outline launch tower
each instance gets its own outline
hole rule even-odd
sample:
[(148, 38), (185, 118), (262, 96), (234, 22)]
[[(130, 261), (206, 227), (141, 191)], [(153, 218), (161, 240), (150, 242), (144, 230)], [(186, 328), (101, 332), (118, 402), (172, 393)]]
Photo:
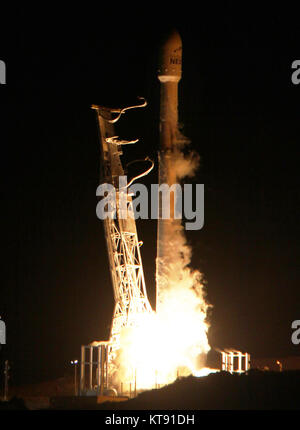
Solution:
[[(153, 312), (148, 300), (140, 251), (141, 243), (138, 238), (131, 197), (128, 192), (128, 186), (120, 186), (120, 177), (124, 177), (125, 173), (121, 162), (122, 146), (135, 143), (139, 140), (131, 141), (120, 140), (115, 136), (114, 125), (127, 110), (146, 106), (147, 102), (143, 98), (141, 104), (121, 109), (113, 109), (96, 105), (91, 105), (97, 114), (100, 138), (101, 156), (101, 183), (113, 185), (115, 190), (115, 206), (111, 205), (112, 211), (110, 215), (103, 220), (115, 303), (109, 341), (101, 342), (95, 342), (86, 346), (82, 346), (81, 355), (81, 394), (87, 390), (86, 366), (89, 374), (88, 390), (95, 390), (101, 394), (109, 385), (109, 376), (114, 370), (114, 361), (120, 345), (120, 336), (122, 328), (133, 326), (138, 323), (139, 315)], [(153, 164), (145, 173), (149, 172), (153, 168)], [(127, 211), (124, 217), (124, 206)]]

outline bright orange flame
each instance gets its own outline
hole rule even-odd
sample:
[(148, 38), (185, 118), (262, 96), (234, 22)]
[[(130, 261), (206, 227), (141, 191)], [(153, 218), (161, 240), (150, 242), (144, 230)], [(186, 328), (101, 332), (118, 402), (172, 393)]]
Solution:
[(180, 276), (180, 281), (174, 287), (164, 291), (162, 303), (160, 304), (158, 313), (137, 315), (133, 327), (124, 328), (121, 333), (120, 346), (117, 357), (118, 371), (116, 384), (136, 383), (137, 389), (147, 389), (171, 383), (179, 376), (185, 376), (197, 373), (201, 367), (200, 358), (210, 350), (207, 338), (208, 325), (206, 319), (207, 306), (203, 298), (199, 284), (197, 288), (191, 288), (195, 283), (197, 277), (186, 268)]

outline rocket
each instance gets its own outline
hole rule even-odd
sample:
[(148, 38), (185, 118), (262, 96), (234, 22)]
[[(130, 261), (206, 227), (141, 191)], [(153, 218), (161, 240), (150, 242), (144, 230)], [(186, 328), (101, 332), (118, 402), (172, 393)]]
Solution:
[[(160, 82), (160, 121), (159, 125), (160, 137), (160, 147), (158, 155), (159, 172), (158, 185), (167, 184), (169, 187), (177, 183), (176, 172), (174, 165), (181, 136), (178, 130), (178, 84), (181, 78), (182, 72), (182, 43), (181, 38), (177, 31), (173, 29), (162, 42), (159, 57), (158, 78)], [(169, 219), (162, 219), (162, 197), (160, 192), (158, 206), (159, 207), (157, 233), (156, 287), (156, 310), (157, 312), (163, 297), (163, 291), (168, 287), (167, 283), (169, 275), (167, 272), (169, 270), (172, 258), (172, 241), (174, 238), (174, 232), (180, 229), (181, 221), (174, 218), (174, 200), (176, 197), (175, 192), (170, 192), (170, 215)]]

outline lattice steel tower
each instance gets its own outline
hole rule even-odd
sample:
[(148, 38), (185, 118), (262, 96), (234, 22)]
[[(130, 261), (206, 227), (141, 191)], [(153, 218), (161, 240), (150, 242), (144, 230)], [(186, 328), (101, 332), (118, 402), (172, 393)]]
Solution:
[[(128, 187), (119, 188), (119, 178), (125, 175), (120, 158), (123, 145), (135, 143), (139, 140), (132, 141), (118, 140), (115, 136), (113, 124), (129, 109), (147, 106), (146, 100), (140, 105), (119, 109), (109, 109), (93, 105), (97, 112), (101, 144), (102, 170), (102, 182), (113, 184), (116, 190), (116, 218), (105, 218), (104, 224), (111, 276), (114, 292), (115, 306), (111, 329), (110, 340), (114, 349), (118, 348), (120, 332), (123, 327), (133, 325), (138, 314), (145, 312), (152, 312), (147, 296), (140, 250), (142, 243), (138, 239), (131, 197), (128, 193)], [(126, 201), (127, 215), (122, 217), (119, 201)], [(113, 118), (113, 114), (118, 114)]]
[[(106, 348), (106, 368), (102, 363), (101, 367), (105, 368), (106, 376), (109, 371), (109, 366), (113, 361), (120, 346), (120, 336), (122, 328), (135, 325), (138, 320), (138, 316), (145, 313), (151, 313), (152, 309), (147, 297), (144, 275), (140, 251), (141, 243), (138, 238), (131, 197), (128, 192), (128, 187), (137, 177), (131, 180), (129, 184), (120, 187), (120, 177), (124, 177), (125, 173), (120, 158), (123, 145), (135, 143), (139, 140), (131, 141), (120, 140), (115, 136), (114, 125), (127, 110), (146, 106), (146, 102), (143, 98), (141, 104), (121, 109), (112, 109), (92, 104), (92, 108), (96, 110), (99, 128), (101, 153), (101, 183), (114, 185), (116, 196), (114, 210), (109, 217), (103, 220), (115, 303), (110, 333), (110, 338), (108, 342), (100, 342), (81, 348), (98, 348), (100, 344)], [(92, 358), (90, 362), (85, 360), (85, 350), (83, 350), (81, 368), (81, 379), (84, 379), (85, 364), (95, 363)], [(145, 175), (153, 168), (153, 162), (148, 159), (152, 164), (150, 168), (138, 177)], [(100, 384), (99, 379), (103, 380), (103, 375), (99, 375), (97, 383)], [(127, 216), (124, 215), (124, 205), (127, 210)], [(91, 349), (89, 357), (94, 357)], [(120, 201), (124, 202), (121, 208)], [(83, 380), (81, 385), (85, 385)], [(103, 358), (99, 359), (99, 363)]]

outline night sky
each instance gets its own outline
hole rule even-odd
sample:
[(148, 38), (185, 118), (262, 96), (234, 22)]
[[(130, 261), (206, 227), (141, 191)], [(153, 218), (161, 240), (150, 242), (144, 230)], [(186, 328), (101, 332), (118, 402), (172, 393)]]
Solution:
[[(138, 95), (148, 100), (147, 108), (128, 112), (115, 127), (121, 138), (140, 138), (139, 144), (124, 150), (124, 163), (136, 158), (149, 156), (156, 160), (159, 138), (159, 84), (156, 74), (159, 42), (168, 24), (177, 27), (183, 41), (183, 75), (179, 87), (179, 115), (184, 134), (191, 139), (191, 147), (199, 152), (202, 164), (193, 182), (205, 185), (205, 224), (202, 230), (187, 233), (188, 240), (193, 249), (193, 267), (205, 273), (207, 299), (213, 306), (210, 317), (209, 341), (212, 347), (233, 347), (250, 352), (255, 357), (276, 357), (300, 354), (300, 347), (291, 343), (291, 322), (300, 318), (299, 262), (299, 187), (300, 87), (291, 83), (291, 63), (299, 58), (299, 26), (295, 26), (292, 12), (287, 16), (274, 9), (267, 18), (255, 14), (237, 19), (230, 8), (207, 15), (187, 9), (175, 17), (162, 18), (158, 10), (146, 11), (115, 10), (112, 5), (106, 9), (92, 10), (63, 16), (57, 11), (41, 11), (38, 19), (24, 17), (23, 10), (15, 10), (1, 39), (0, 57), (7, 65), (7, 85), (0, 85), (1, 115), (1, 231), (2, 253), (0, 314), (7, 326), (7, 345), (1, 349), (1, 363), (8, 357), (12, 368), (11, 383), (32, 382), (64, 375), (70, 367), (70, 360), (80, 357), (80, 346), (95, 340), (107, 340), (113, 311), (113, 295), (102, 223), (96, 216), (96, 189), (99, 184), (100, 166), (100, 151), (95, 113), (90, 107), (92, 103), (121, 108), (136, 103)], [(156, 222), (151, 220), (137, 221), (139, 239), (143, 241), (142, 255), (148, 293), (151, 303), (155, 305)], [(157, 181), (157, 166), (143, 182), (149, 186)]]

